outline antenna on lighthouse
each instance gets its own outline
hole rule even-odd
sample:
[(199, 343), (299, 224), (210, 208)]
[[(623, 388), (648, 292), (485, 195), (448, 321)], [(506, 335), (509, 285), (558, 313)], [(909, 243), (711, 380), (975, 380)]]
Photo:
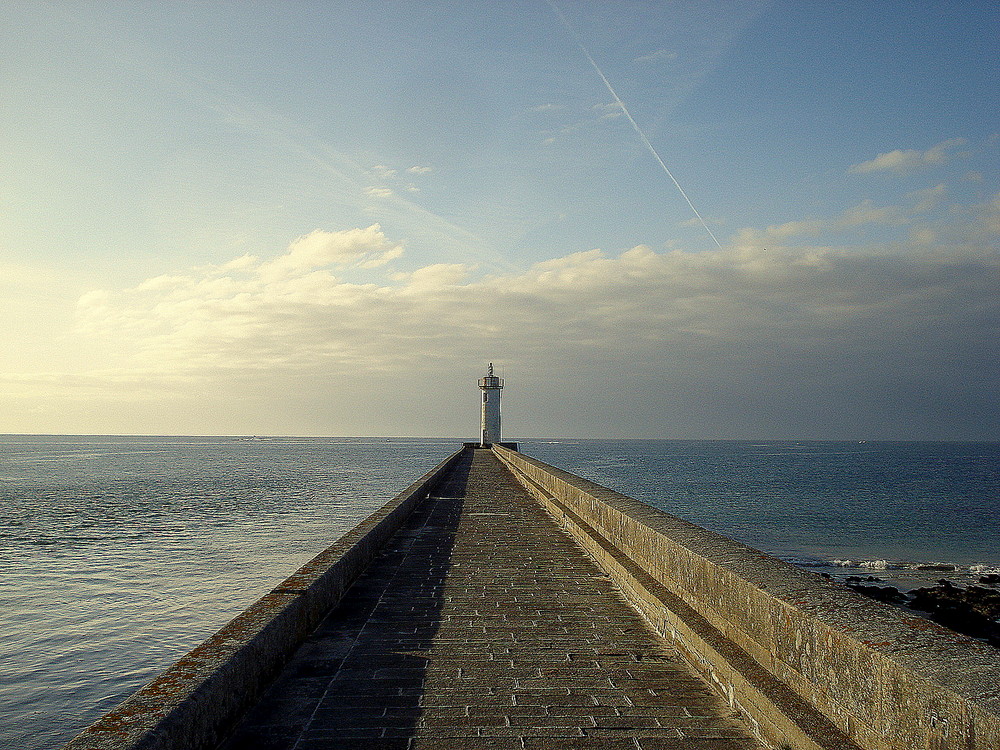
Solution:
[(493, 363), (489, 363), (487, 376), (479, 379), (479, 387), (482, 391), (481, 432), (481, 447), (488, 447), (495, 443), (501, 443), (501, 391), (504, 386), (504, 379), (494, 375)]

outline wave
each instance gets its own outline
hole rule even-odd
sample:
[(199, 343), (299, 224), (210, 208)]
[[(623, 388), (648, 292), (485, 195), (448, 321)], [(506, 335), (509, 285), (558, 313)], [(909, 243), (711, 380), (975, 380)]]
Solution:
[(968, 566), (971, 573), (982, 575), (1000, 575), (1000, 567), (985, 565), (977, 565)]
[(781, 556), (781, 559), (800, 567), (809, 568), (843, 568), (886, 571), (907, 571), (953, 573), (965, 573), (977, 575), (1000, 575), (1000, 567), (984, 564), (969, 564), (946, 562), (938, 562), (897, 561), (882, 559), (827, 559), (790, 556)]

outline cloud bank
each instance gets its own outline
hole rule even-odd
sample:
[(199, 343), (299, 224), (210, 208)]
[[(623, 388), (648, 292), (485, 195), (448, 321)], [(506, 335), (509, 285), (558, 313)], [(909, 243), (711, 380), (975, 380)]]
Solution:
[[(376, 403), (394, 398), (384, 384), (403, 378), (429, 394), (463, 388), (489, 358), (505, 364), (509, 378), (525, 391), (509, 410), (523, 409), (523, 433), (542, 435), (579, 434), (601, 429), (633, 436), (730, 437), (962, 437), (996, 435), (998, 409), (992, 382), (997, 367), (1000, 312), (1000, 258), (985, 240), (1000, 225), (1000, 196), (971, 212), (969, 222), (946, 243), (839, 248), (822, 244), (792, 244), (793, 240), (864, 223), (908, 224), (941, 191), (915, 193), (910, 208), (861, 205), (825, 222), (793, 222), (764, 230), (743, 230), (733, 246), (706, 252), (659, 252), (642, 245), (613, 254), (594, 249), (545, 260), (519, 272), (482, 276), (467, 264), (446, 263), (395, 271), (405, 251), (376, 225), (343, 231), (316, 231), (294, 240), (282, 255), (265, 260), (249, 257), (150, 279), (128, 290), (88, 292), (78, 303), (81, 335), (129, 342), (130, 368), (148, 381), (225, 384), (234, 381), (313, 383), (313, 398), (349, 398)], [(412, 432), (417, 428), (395, 430), (374, 424), (376, 434)], [(453, 434), (453, 422), (445, 419), (436, 434)], [(109, 386), (120, 387), (122, 372), (109, 373)]]

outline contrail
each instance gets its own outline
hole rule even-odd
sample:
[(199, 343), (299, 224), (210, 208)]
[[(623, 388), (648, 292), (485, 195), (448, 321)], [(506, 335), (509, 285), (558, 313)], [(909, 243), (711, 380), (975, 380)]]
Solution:
[(632, 116), (628, 109), (583, 43), (579, 35), (562, 12), (552, 0), (547, 0), (548, 4), (574, 38), (581, 51), (599, 76), (617, 104), (625, 114), (636, 133), (673, 183), (695, 215), (718, 247), (722, 250), (722, 246), (710, 228), (642, 130)]

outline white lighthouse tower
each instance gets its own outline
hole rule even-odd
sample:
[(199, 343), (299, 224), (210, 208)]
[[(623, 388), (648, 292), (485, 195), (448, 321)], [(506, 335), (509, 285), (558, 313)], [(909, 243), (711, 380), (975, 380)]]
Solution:
[(479, 387), (482, 391), (481, 446), (485, 447), (501, 442), (501, 391), (504, 386), (503, 378), (494, 376), (493, 365), (490, 362), (487, 376), (479, 379)]

